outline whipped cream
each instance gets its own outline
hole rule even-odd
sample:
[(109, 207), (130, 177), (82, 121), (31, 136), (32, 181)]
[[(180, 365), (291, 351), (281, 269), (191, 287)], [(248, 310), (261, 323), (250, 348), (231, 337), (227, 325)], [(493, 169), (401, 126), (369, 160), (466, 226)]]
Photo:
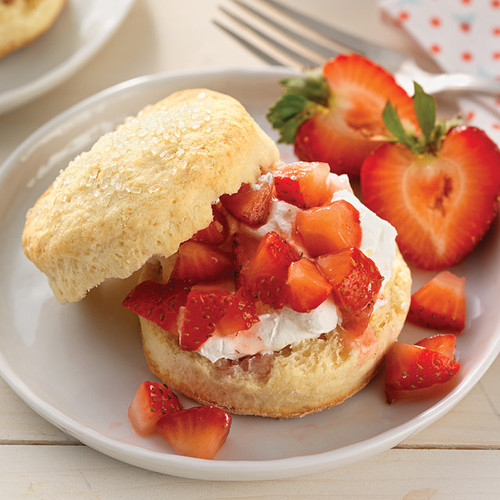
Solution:
[[(307, 339), (314, 339), (335, 329), (339, 322), (339, 313), (331, 295), (319, 306), (310, 312), (300, 313), (286, 307), (278, 311), (259, 315), (260, 321), (247, 330), (224, 336), (218, 335), (217, 330), (207, 341), (202, 344), (197, 352), (214, 362), (222, 358), (233, 360), (262, 352), (274, 352)], [(360, 249), (375, 262), (380, 273), (384, 278), (375, 307), (381, 306), (384, 286), (390, 279), (392, 262), (396, 253), (396, 231), (390, 224), (380, 218), (361, 203), (352, 191), (345, 175), (340, 176), (330, 173), (328, 181), (340, 189), (334, 193), (332, 201), (342, 199), (350, 203), (359, 211), (362, 234)], [(273, 230), (296, 247), (300, 253), (308, 256), (306, 249), (301, 246), (294, 236), (294, 219), (300, 209), (282, 200), (273, 200), (268, 223), (258, 228), (250, 228), (242, 223), (238, 230), (261, 237)], [(262, 176), (258, 182), (272, 182), (272, 177)], [(237, 223), (231, 220), (231, 225)]]

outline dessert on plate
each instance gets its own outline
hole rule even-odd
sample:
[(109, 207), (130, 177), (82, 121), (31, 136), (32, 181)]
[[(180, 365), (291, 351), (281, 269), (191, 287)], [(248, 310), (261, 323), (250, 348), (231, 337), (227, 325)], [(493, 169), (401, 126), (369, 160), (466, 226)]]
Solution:
[(144, 351), (151, 371), (170, 387), (199, 402), (214, 405), (234, 413), (284, 418), (307, 415), (339, 403), (365, 386), (380, 367), (383, 357), (400, 333), (410, 304), (410, 273), (397, 248), (394, 228), (362, 205), (350, 188), (347, 176), (333, 174), (325, 163), (281, 163), (276, 146), (234, 98), (205, 89), (192, 89), (176, 93), (133, 116), (72, 161), (28, 212), (23, 237), (24, 252), (46, 275), (57, 299), (63, 303), (81, 300), (89, 290), (109, 278), (124, 278), (141, 269), (140, 282), (124, 299), (124, 305), (139, 315)]

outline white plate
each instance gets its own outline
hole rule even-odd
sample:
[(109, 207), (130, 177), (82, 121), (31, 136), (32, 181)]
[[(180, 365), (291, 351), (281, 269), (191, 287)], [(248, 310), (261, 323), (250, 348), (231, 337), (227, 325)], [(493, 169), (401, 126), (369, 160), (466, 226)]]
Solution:
[[(338, 407), (305, 418), (282, 421), (253, 417), (235, 417), (228, 440), (214, 462), (195, 459), (174, 454), (161, 437), (139, 438), (133, 434), (127, 420), (127, 408), (139, 384), (151, 377), (141, 350), (137, 319), (119, 304), (134, 283), (132, 279), (124, 281), (111, 280), (93, 291), (81, 303), (62, 306), (54, 299), (44, 276), (23, 255), (20, 242), (26, 212), (68, 161), (128, 115), (178, 89), (194, 87), (207, 87), (233, 95), (241, 101), (264, 128), (275, 137), (264, 117), (267, 108), (279, 95), (278, 79), (291, 73), (281, 69), (264, 69), (259, 71), (230, 70), (173, 73), (142, 78), (113, 87), (73, 107), (44, 126), (13, 153), (0, 171), (0, 350), (0, 373), (18, 395), (37, 412), (55, 425), (93, 448), (130, 464), (160, 472), (192, 478), (227, 480), (249, 480), (287, 477), (317, 472), (356, 461), (391, 447), (433, 422), (455, 405), (481, 377), (500, 351), (500, 308), (496, 305), (500, 294), (500, 225), (498, 221), (475, 253), (456, 271), (467, 275), (468, 326), (457, 342), (458, 357), (462, 365), (458, 384), (450, 394), (432, 400), (398, 403), (390, 406), (385, 403), (382, 377), (378, 377), (365, 389)], [(429, 335), (428, 331), (406, 327), (402, 338), (412, 342)], [(284, 158), (293, 158), (290, 149), (284, 148)], [(427, 276), (416, 274), (417, 285)]]
[(0, 59), (0, 114), (13, 109), (35, 98), (56, 86), (71, 76), (89, 60), (106, 42), (121, 23), (135, 0), (68, 0), (60, 16), (49, 30), (30, 44)]

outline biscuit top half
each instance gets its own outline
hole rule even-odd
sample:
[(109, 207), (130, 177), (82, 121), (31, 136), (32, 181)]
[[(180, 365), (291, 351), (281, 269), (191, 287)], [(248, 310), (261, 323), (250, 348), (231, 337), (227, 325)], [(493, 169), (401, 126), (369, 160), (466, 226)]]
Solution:
[(28, 213), (22, 239), (24, 253), (45, 274), (56, 297), (61, 302), (75, 302), (84, 297), (89, 290), (109, 278), (127, 278), (153, 256), (167, 257), (176, 252), (180, 244), (212, 221), (211, 205), (223, 194), (236, 192), (243, 182), (255, 182), (261, 174), (271, 169), (279, 158), (277, 147), (255, 122), (239, 102), (229, 96), (205, 89), (192, 89), (175, 93), (154, 105), (146, 107), (135, 117), (129, 118), (114, 131), (103, 135), (89, 151), (78, 155), (59, 175)]

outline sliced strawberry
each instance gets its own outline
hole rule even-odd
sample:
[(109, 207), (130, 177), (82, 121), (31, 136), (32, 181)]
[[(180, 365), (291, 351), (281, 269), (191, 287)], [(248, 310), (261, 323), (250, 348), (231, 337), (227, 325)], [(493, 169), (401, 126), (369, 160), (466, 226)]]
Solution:
[(140, 385), (128, 410), (128, 418), (134, 430), (138, 435), (145, 436), (154, 434), (156, 422), (165, 415), (170, 415), (182, 409), (182, 406), (177, 397), (168, 386), (154, 382), (146, 381)]
[(359, 211), (351, 204), (344, 200), (338, 200), (322, 207), (313, 208), (297, 213), (295, 221), (297, 231), (301, 234), (304, 245), (312, 258), (320, 255), (339, 251), (346, 248), (355, 247), (359, 247), (361, 243), (362, 234)]
[(327, 162), (333, 172), (358, 176), (364, 159), (390, 137), (382, 120), (382, 113), (387, 101), (391, 100), (403, 117), (418, 130), (418, 126), (411, 100), (403, 89), (397, 85), (392, 75), (372, 62), (358, 55), (353, 54), (339, 56), (327, 62), (323, 68), (322, 75), (310, 73), (303, 78), (290, 78), (284, 81), (285, 92), (275, 105), (269, 111), (268, 118), (273, 126), (281, 131), (280, 142), (294, 143), (296, 156), (301, 160)]
[(208, 406), (194, 407), (180, 411), (172, 415), (167, 416), (159, 420), (156, 425), (156, 430), (179, 454), (196, 458), (213, 459), (225, 442), (230, 430), (232, 419), (230, 414), (214, 406)]
[(286, 284), (288, 273), (288, 269), (291, 263), (299, 258), (295, 250), (282, 238), (276, 232), (269, 232), (264, 237), (259, 244), (254, 256), (250, 260), (246, 271), (243, 278), (253, 295), (264, 303), (278, 309), (283, 307), (287, 301)]
[(232, 294), (221, 287), (211, 289), (206, 285), (199, 288), (196, 286), (191, 290), (187, 297), (180, 337), (180, 345), (183, 350), (195, 351), (212, 336), (216, 328), (216, 324), (225, 314), (232, 298)]
[(311, 163), (301, 162), (294, 162), (296, 163), (287, 164), (278, 169), (274, 174), (274, 184), (277, 198), (292, 204), (302, 209), (321, 206), (330, 202), (334, 192), (334, 186), (328, 182), (328, 178), (330, 171), (328, 164), (315, 162)]
[(347, 311), (358, 311), (366, 307), (368, 303), (374, 300), (381, 286), (383, 278), (380, 274), (375, 263), (357, 248), (349, 248), (336, 253), (322, 255), (317, 258), (316, 262), (319, 268), (333, 286), (333, 293), (336, 303), (342, 308)]
[(464, 329), (465, 325), (465, 278), (461, 278), (457, 276), (449, 271), (442, 271), (424, 285), (411, 296), (411, 303), (407, 319), (413, 323), (427, 328), (458, 333)]
[(234, 217), (252, 227), (257, 227), (267, 222), (271, 205), (272, 193), (272, 185), (267, 183), (257, 185), (243, 184), (237, 193), (229, 195), (227, 194), (221, 196), (220, 200), (222, 204)]
[(260, 320), (257, 314), (256, 304), (252, 298), (250, 291), (243, 287), (238, 289), (232, 298), (226, 312), (218, 322), (217, 324), (217, 328), (220, 334), (224, 336), (240, 331), (247, 330)]
[(213, 218), (212, 222), (210, 223), (208, 227), (197, 232), (192, 238), (193, 240), (213, 245), (219, 245), (225, 241), (229, 233), (229, 228), (228, 223), (224, 215), (216, 205), (212, 206)]
[(444, 384), (451, 380), (457, 373), (460, 367), (459, 363), (436, 351), (419, 346), (396, 342), (388, 352), (386, 356), (385, 379), (386, 391), (388, 402), (392, 402), (401, 397), (408, 391), (413, 391), (416, 396), (419, 390), (428, 388), (438, 384)]
[(405, 258), (419, 268), (431, 270), (441, 270), (458, 264), (472, 251), (485, 234), (497, 214), (500, 194), (500, 151), (484, 132), (474, 127), (455, 127), (448, 131), (450, 124), (444, 123), (435, 124), (435, 102), (416, 85), (415, 98), (415, 109), (422, 123), (422, 135), (417, 137), (405, 131), (392, 107), (388, 106), (384, 112), (384, 120), (400, 142), (383, 145), (365, 161), (361, 175), (361, 186), (365, 204), (397, 229), (399, 247)]
[(303, 258), (290, 264), (288, 271), (287, 290), (288, 297), (287, 301), (291, 308), (298, 312), (306, 312), (314, 309), (320, 305), (330, 294), (333, 287), (316, 266), (313, 262), (306, 258)]
[(416, 343), (416, 345), (438, 352), (451, 359), (454, 359), (456, 338), (454, 334), (438, 334), (433, 336), (423, 339)]
[(212, 281), (218, 278), (233, 267), (232, 259), (230, 255), (217, 247), (209, 244), (191, 240), (189, 240), (180, 245), (176, 261), (171, 275), (173, 279), (187, 280), (193, 283), (201, 281)]
[(368, 326), (374, 307), (373, 302), (369, 302), (366, 306), (359, 310), (342, 310), (342, 317), (341, 328), (349, 334), (350, 336), (355, 338), (361, 336), (365, 331)]
[(248, 268), (250, 260), (255, 254), (259, 245), (259, 240), (243, 233), (235, 233), (233, 236), (232, 248), (235, 261), (237, 284), (241, 286), (245, 284), (245, 278), (248, 274)]
[(186, 282), (171, 279), (166, 284), (162, 284), (151, 281), (144, 281), (139, 284), (127, 295), (122, 304), (126, 308), (151, 321), (170, 333), (177, 335), (178, 330), (177, 323), (178, 314), (180, 307), (185, 305), (190, 288)]

